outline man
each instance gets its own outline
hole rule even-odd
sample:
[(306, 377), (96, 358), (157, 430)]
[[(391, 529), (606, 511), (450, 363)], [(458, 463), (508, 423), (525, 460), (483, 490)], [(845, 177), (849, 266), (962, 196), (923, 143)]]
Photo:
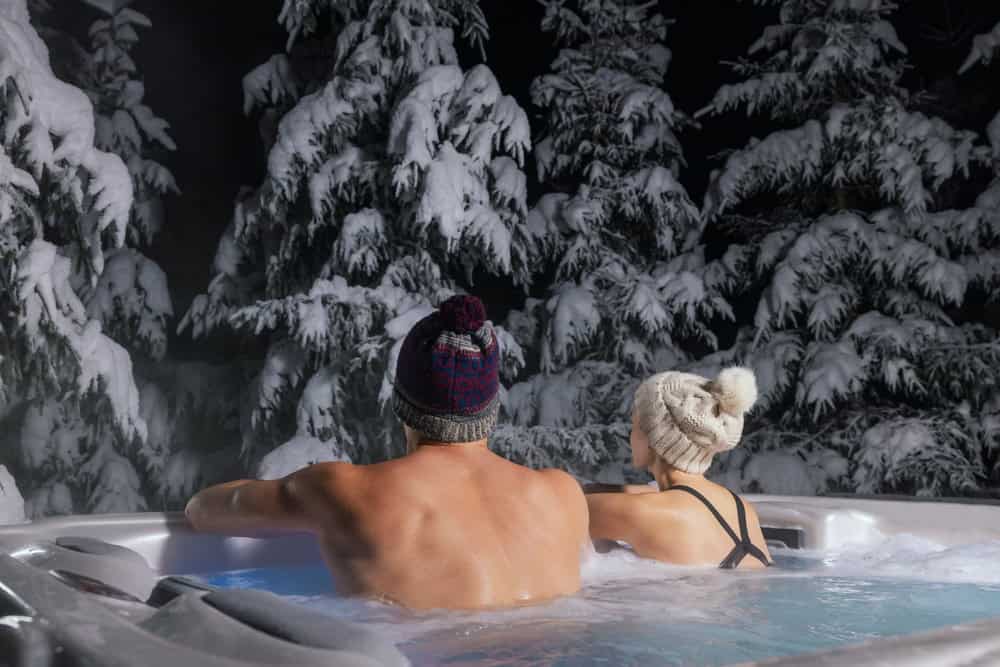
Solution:
[(404, 425), (408, 453), (399, 459), (367, 466), (338, 463), (316, 464), (273, 482), (244, 480), (213, 486), (192, 497), (185, 512), (194, 529), (254, 537), (277, 529), (315, 532), (339, 590), (346, 594), (371, 595), (413, 608), (480, 608), (528, 603), (575, 592), (579, 588), (581, 551), (589, 541), (587, 504), (579, 485), (570, 475), (558, 470), (535, 471), (512, 463), (490, 452), (486, 441), (498, 418), (498, 342), (480, 301), (471, 296), (455, 296), (414, 326), (400, 346), (392, 408)]

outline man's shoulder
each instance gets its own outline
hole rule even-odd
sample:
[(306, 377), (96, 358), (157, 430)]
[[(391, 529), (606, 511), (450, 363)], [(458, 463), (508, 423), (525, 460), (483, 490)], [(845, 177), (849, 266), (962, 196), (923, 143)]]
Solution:
[(367, 476), (364, 470), (364, 466), (359, 466), (346, 462), (322, 462), (310, 465), (297, 471), (289, 476), (287, 480), (291, 487), (301, 495), (307, 494), (312, 497), (321, 494), (325, 496), (342, 496), (354, 490)]
[(578, 496), (583, 499), (583, 492), (582, 487), (575, 477), (562, 470), (554, 468), (547, 468), (534, 471), (536, 479), (541, 483), (546, 485), (556, 493), (565, 497), (573, 497)]
[(562, 469), (554, 468), (542, 468), (540, 469), (528, 469), (535, 473), (540, 477), (552, 483), (561, 484), (565, 484), (571, 482), (579, 486), (579, 484), (573, 476)]
[(295, 475), (311, 481), (320, 481), (330, 478), (341, 478), (355, 476), (362, 466), (358, 466), (348, 462), (334, 461), (336, 462), (321, 462), (310, 465), (296, 472)]
[(367, 465), (358, 465), (345, 462), (325, 462), (311, 465), (298, 473), (302, 477), (296, 481), (301, 497), (309, 496), (311, 506), (324, 508), (337, 507), (355, 517), (392, 513), (398, 507), (404, 507), (413, 500), (412, 483), (401, 476), (392, 474), (391, 470), (379, 464)]

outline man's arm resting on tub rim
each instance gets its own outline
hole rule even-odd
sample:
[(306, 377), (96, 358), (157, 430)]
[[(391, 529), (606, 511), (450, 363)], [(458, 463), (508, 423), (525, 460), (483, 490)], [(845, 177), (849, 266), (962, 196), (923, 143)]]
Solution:
[(314, 513), (310, 511), (311, 507), (335, 481), (340, 468), (348, 464), (328, 463), (309, 466), (278, 480), (240, 480), (219, 484), (205, 489), (194, 495), (186, 505), (185, 514), (190, 526), (199, 531), (251, 537), (284, 532), (312, 532), (315, 528)]

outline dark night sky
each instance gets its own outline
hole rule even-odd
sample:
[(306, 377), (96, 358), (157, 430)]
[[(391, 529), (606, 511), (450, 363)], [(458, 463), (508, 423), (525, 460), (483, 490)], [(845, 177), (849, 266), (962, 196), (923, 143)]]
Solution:
[[(167, 225), (149, 253), (169, 276), (177, 316), (181, 316), (193, 297), (206, 287), (217, 240), (230, 219), (233, 198), (241, 185), (258, 185), (263, 175), (265, 158), (254, 119), (243, 117), (241, 79), (248, 71), (284, 48), (286, 34), (276, 20), (281, 0), (216, 0), (200, 3), (175, 0), (136, 0), (133, 6), (150, 17), (154, 27), (146, 31), (135, 56), (146, 81), (146, 102), (171, 124), (178, 150), (165, 158), (184, 194), (167, 200)], [(896, 24), (902, 40), (910, 46), (914, 69), (906, 81), (913, 87), (927, 87), (953, 101), (950, 122), (980, 131), (1000, 104), (994, 73), (980, 67), (960, 79), (954, 74), (970, 46), (971, 35), (988, 30), (1000, 17), (1000, 3), (977, 0), (915, 0), (904, 5)], [(735, 80), (723, 61), (738, 59), (766, 25), (776, 21), (776, 9), (756, 7), (748, 0), (660, 0), (660, 12), (676, 21), (666, 39), (675, 56), (665, 85), (678, 107), (691, 113), (706, 104), (720, 84)], [(528, 91), (532, 78), (546, 72), (556, 52), (549, 35), (540, 31), (542, 7), (536, 0), (482, 0), (492, 33), (485, 56), (505, 92), (512, 93), (529, 113), (535, 130), (536, 110), (531, 106)], [(734, 115), (705, 120), (702, 129), (681, 135), (690, 166), (680, 177), (695, 201), (700, 201), (716, 152), (744, 145), (749, 134), (766, 132), (767, 127)], [(950, 23), (959, 27), (957, 40), (943, 44), (926, 38), (927, 26), (944, 27)], [(75, 10), (73, 32), (82, 36), (96, 12)], [(201, 356), (187, 340), (176, 339), (170, 343), (175, 354)], [(461, 49), (463, 66), (479, 62), (478, 52)], [(966, 17), (954, 14), (954, 7), (965, 7)], [(530, 180), (534, 167), (527, 165)]]

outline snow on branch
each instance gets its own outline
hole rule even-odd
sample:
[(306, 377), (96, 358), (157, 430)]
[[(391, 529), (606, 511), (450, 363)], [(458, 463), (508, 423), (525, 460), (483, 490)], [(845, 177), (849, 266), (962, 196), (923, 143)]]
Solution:
[(276, 54), (243, 77), (242, 84), (244, 98), (243, 109), (244, 114), (249, 114), (256, 106), (275, 105), (286, 99), (296, 101), (299, 96), (298, 86), (293, 73), (287, 56), (283, 54)]
[(59, 254), (57, 247), (37, 239), (24, 252), (18, 261), (18, 299), (22, 307), (18, 325), (23, 328), (31, 352), (51, 354), (47, 348), (53, 335), (56, 345), (67, 345), (75, 364), (74, 372), (59, 368), (53, 369), (55, 376), (75, 375), (76, 394), (81, 397), (92, 392), (107, 395), (116, 425), (126, 437), (145, 437), (145, 425), (139, 415), (138, 394), (132, 375), (132, 364), (127, 352), (101, 332), (100, 323), (87, 319), (83, 305), (69, 285), (70, 261)]
[(974, 37), (972, 47), (969, 54), (963, 62), (959, 69), (959, 74), (963, 74), (970, 69), (977, 63), (990, 64), (995, 53), (1000, 47), (1000, 22), (991, 31)]
[(553, 33), (561, 48), (548, 73), (534, 79), (531, 98), (544, 114), (543, 136), (534, 149), (539, 178), (554, 191), (544, 194), (527, 213), (526, 230), (535, 252), (552, 261), (556, 272), (542, 299), (529, 299), (523, 310), (510, 313), (505, 328), (527, 354), (521, 379), (509, 389), (505, 410), (513, 424), (501, 439), (514, 457), (530, 464), (567, 466), (584, 476), (607, 475), (620, 478), (627, 442), (627, 411), (624, 405), (641, 376), (692, 361), (692, 347), (718, 345), (709, 323), (733, 315), (720, 290), (732, 277), (717, 265), (706, 262), (699, 244), (703, 218), (678, 178), (685, 161), (677, 133), (694, 123), (677, 107), (662, 86), (672, 54), (663, 43), (669, 22), (647, 2), (602, 3), (555, 0), (546, 3), (542, 29)]
[[(162, 322), (170, 310), (162, 273), (144, 266), (144, 258), (121, 249), (129, 236), (136, 193), (133, 175), (161, 192), (175, 188), (172, 177), (156, 165), (136, 158), (142, 132), (171, 149), (162, 124), (141, 110), (142, 85), (127, 75), (136, 67), (125, 51), (138, 39), (133, 26), (149, 25), (144, 16), (126, 8), (94, 24), (91, 35), (105, 57), (121, 46), (122, 57), (101, 61), (125, 75), (114, 95), (139, 115), (97, 110), (86, 92), (53, 76), (47, 49), (29, 22), (24, 0), (1, 0), (0, 5), (0, 84), (6, 105), (0, 117), (0, 256), (7, 278), (2, 292), (4, 342), (0, 365), (5, 400), (13, 410), (5, 415), (21, 433), (16, 459), (36, 488), (28, 489), (28, 511), (32, 516), (79, 511), (134, 511), (146, 507), (139, 470), (128, 457), (142, 458), (147, 431), (128, 351), (103, 332), (100, 317), (110, 310), (119, 310), (137, 336), (145, 339), (154, 351), (166, 340)], [(125, 298), (138, 285), (144, 306)], [(88, 299), (97, 292), (109, 297), (96, 304)], [(123, 276), (134, 278), (127, 287), (114, 282)], [(152, 225), (147, 211), (137, 217)], [(100, 149), (124, 153), (129, 165), (118, 155)]]
[(167, 339), (167, 322), (174, 314), (164, 273), (160, 267), (137, 251), (130, 249), (121, 249), (109, 254), (105, 268), (92, 292), (85, 296), (88, 316), (108, 324), (109, 332), (119, 340), (129, 341), (145, 351), (154, 360), (161, 360), (166, 353)]
[[(118, 157), (96, 149), (93, 105), (82, 90), (56, 79), (49, 64), (47, 48), (29, 24), (23, 0), (6, 0), (0, 7), (0, 89), (14, 93), (6, 95), (7, 105), (3, 129), (3, 145), (8, 156), (13, 150), (23, 151), (29, 161), (10, 180), (25, 190), (24, 172), (31, 173), (36, 182), (48, 171), (76, 209), (81, 226), (78, 234), (90, 245), (88, 256), (93, 273), (98, 276), (102, 270), (101, 233), (111, 227), (113, 242), (119, 246), (124, 243), (133, 197), (133, 184), (127, 169)], [(81, 168), (87, 173), (87, 178), (79, 178), (76, 171)], [(91, 211), (97, 217), (93, 222), (84, 222)]]
[[(850, 187), (875, 187), (886, 200), (897, 203), (909, 212), (924, 212), (933, 201), (932, 194), (942, 183), (958, 175), (966, 175), (974, 158), (973, 133), (952, 128), (943, 120), (908, 111), (890, 101), (882, 104), (839, 105), (828, 110), (821, 120), (810, 120), (798, 128), (777, 131), (729, 156), (724, 168), (714, 175), (705, 199), (706, 215), (715, 216), (734, 209), (738, 204), (760, 193), (799, 194), (806, 190), (835, 190)], [(872, 146), (872, 139), (877, 137), (880, 145)]]

